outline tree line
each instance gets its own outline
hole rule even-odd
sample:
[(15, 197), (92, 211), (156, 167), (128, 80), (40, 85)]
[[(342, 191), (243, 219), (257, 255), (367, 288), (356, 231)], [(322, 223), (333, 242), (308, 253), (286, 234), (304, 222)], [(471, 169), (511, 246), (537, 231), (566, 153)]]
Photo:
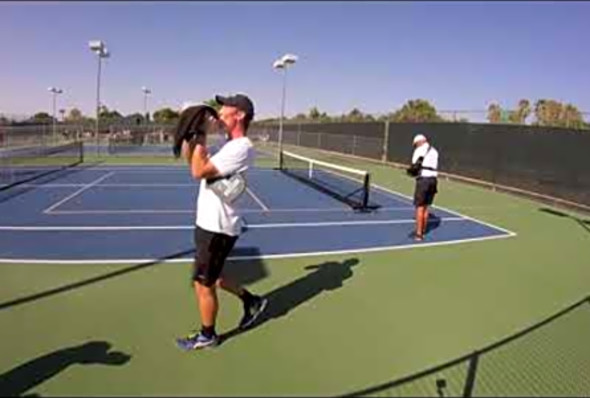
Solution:
[(490, 123), (503, 123), (526, 124), (526, 119), (534, 114), (534, 121), (530, 124), (541, 126), (575, 128), (587, 128), (590, 126), (585, 121), (581, 112), (576, 106), (550, 99), (541, 99), (536, 101), (533, 107), (528, 99), (521, 99), (518, 103), (516, 109), (509, 110), (505, 110), (497, 103), (491, 103), (488, 107), (488, 113), (487, 118)]
[[(505, 109), (495, 102), (488, 106), (486, 118), (489, 123), (500, 124), (515, 124), (551, 127), (561, 127), (579, 129), (590, 129), (590, 124), (585, 121), (582, 112), (572, 104), (565, 104), (555, 100), (547, 99), (537, 100), (532, 107), (529, 100), (523, 99), (518, 102), (516, 109)], [(376, 116), (363, 112), (356, 108), (345, 114), (332, 116), (320, 111), (317, 107), (311, 108), (307, 114), (300, 113), (286, 121), (301, 122), (363, 122), (382, 121), (419, 123), (432, 122), (470, 122), (467, 118), (444, 117), (429, 101), (422, 99), (413, 99), (407, 101), (401, 108), (387, 114)], [(278, 117), (264, 120), (270, 122), (277, 122)]]
[[(579, 129), (590, 129), (590, 124), (585, 121), (582, 112), (574, 105), (550, 99), (539, 99), (533, 105), (528, 99), (521, 99), (513, 109), (504, 109), (496, 101), (489, 104), (486, 117), (488, 122), (496, 124), (508, 123), (513, 124), (525, 124), (549, 127), (561, 127)], [(344, 114), (338, 115), (330, 115), (314, 106), (306, 113), (299, 113), (292, 117), (285, 118), (285, 122), (370, 122), (381, 121), (421, 123), (428, 122), (470, 122), (465, 118), (453, 118), (443, 117), (437, 109), (428, 100), (420, 99), (410, 99), (402, 107), (389, 113), (376, 116), (356, 108)], [(101, 123), (110, 123), (136, 125), (143, 125), (147, 123), (166, 124), (175, 124), (179, 116), (179, 111), (168, 107), (161, 108), (150, 114), (133, 113), (128, 115), (123, 115), (118, 111), (102, 106), (99, 113)], [(84, 115), (78, 108), (73, 108), (67, 113), (61, 109), (62, 122), (76, 124), (94, 123), (95, 118)], [(53, 124), (53, 117), (46, 112), (38, 112), (29, 119), (16, 123), (0, 118), (0, 124)], [(202, 102), (217, 109), (220, 107), (213, 98)], [(260, 122), (279, 122), (277, 117), (258, 120)]]

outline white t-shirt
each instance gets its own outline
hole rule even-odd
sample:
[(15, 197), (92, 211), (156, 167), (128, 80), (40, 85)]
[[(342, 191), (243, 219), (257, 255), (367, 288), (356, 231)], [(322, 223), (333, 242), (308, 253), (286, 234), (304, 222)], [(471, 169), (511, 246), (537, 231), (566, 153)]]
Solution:
[[(428, 167), (435, 169), (435, 170), (421, 169), (419, 177), (437, 177), (438, 161), (438, 151), (432, 146), (428, 143), (424, 143), (416, 148), (413, 153), (412, 158), (412, 164), (416, 162), (419, 157), (424, 157), (422, 164), (423, 166)], [(432, 148), (429, 150), (427, 149)]]
[[(202, 179), (197, 200), (196, 225), (203, 229), (211, 232), (220, 233), (233, 236), (238, 236), (241, 232), (242, 226), (240, 218), (236, 212), (235, 203), (229, 204), (225, 202), (210, 189), (207, 184), (206, 179)], [(238, 172), (243, 172), (249, 168), (254, 162), (254, 152), (253, 145), (249, 138), (242, 137), (228, 141), (218, 152), (211, 156), (210, 160), (219, 172), (221, 176), (226, 176)]]

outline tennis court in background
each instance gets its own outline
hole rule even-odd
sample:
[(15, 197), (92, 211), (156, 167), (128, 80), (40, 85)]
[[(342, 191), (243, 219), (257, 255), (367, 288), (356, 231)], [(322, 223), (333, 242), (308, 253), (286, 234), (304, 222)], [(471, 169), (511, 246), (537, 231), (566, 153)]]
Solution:
[[(442, 179), (426, 240), (416, 244), (409, 235), (413, 231), (412, 180), (393, 167), (291, 146), (287, 150), (369, 173), (371, 185), (366, 212), (353, 207), (363, 200), (363, 177), (321, 181), (328, 192), (304, 180), (310, 171), (304, 161), (295, 174), (276, 169), (277, 155), (269, 145), (259, 146), (258, 162), (248, 175), (249, 190), (240, 199), (246, 228), (226, 268), (254, 291), (269, 298), (269, 309), (258, 326), (238, 336), (233, 331), (242, 312), (238, 302), (224, 293), (218, 327), (225, 340), (218, 349), (186, 354), (176, 349), (173, 339), (194, 327), (197, 315), (188, 281), (193, 251), (192, 233), (197, 187), (182, 163), (169, 159), (169, 146), (150, 149), (154, 155), (94, 158), (88, 145), (81, 164), (75, 151), (56, 154), (49, 163), (78, 165), (46, 174), (52, 167), (39, 159), (2, 176), (5, 189), (0, 190), (0, 280), (0, 338), (3, 342), (0, 360), (0, 390), (20, 394), (59, 395), (250, 395), (357, 395), (424, 396), (577, 395), (589, 391), (587, 334), (590, 329), (587, 291), (590, 221), (524, 199)], [(29, 180), (6, 188), (16, 178)], [(577, 253), (567, 262), (564, 253)]]
[[(149, 261), (166, 258), (170, 261), (185, 261), (191, 258), (192, 234), (198, 185), (190, 176), (186, 166), (107, 166), (95, 165), (62, 170), (4, 190), (0, 196), (0, 260), (6, 262), (112, 262)], [(411, 198), (374, 184), (369, 186), (368, 173), (336, 165), (334, 170), (316, 164), (288, 152), (283, 157), (290, 171), (271, 168), (252, 168), (248, 174), (248, 189), (238, 200), (244, 222), (244, 233), (230, 257), (234, 259), (264, 258), (347, 253), (433, 245), (450, 244), (514, 236), (512, 232), (446, 209), (434, 207), (429, 222), (427, 240), (415, 244), (411, 235), (414, 228), (414, 209)], [(319, 181), (318, 185), (309, 184), (305, 181)], [(313, 168), (315, 176), (308, 178)]]

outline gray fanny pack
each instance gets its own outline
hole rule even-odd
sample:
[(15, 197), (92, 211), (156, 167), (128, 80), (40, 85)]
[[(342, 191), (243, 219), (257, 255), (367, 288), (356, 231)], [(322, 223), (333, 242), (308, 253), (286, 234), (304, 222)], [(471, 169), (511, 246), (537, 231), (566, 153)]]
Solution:
[(207, 186), (219, 197), (226, 203), (232, 203), (246, 190), (246, 181), (244, 177), (241, 173), (236, 173), (228, 176), (212, 178), (207, 180)]

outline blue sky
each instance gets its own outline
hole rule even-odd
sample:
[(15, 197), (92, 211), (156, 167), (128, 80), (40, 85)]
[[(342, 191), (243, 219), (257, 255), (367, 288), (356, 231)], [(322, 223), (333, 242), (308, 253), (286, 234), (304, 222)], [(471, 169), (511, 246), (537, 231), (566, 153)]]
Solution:
[(177, 108), (185, 101), (201, 101), (219, 93), (246, 92), (254, 100), (259, 118), (278, 115), (280, 111), (281, 77), (272, 67), (272, 62), (286, 52), (297, 54), (301, 59), (288, 73), (287, 116), (307, 111), (314, 106), (333, 115), (346, 112), (355, 107), (369, 113), (385, 113), (400, 107), (407, 99), (422, 98), (429, 100), (440, 110), (485, 109), (490, 101), (496, 100), (504, 107), (514, 107), (520, 98), (551, 98), (573, 104), (590, 113), (590, 53), (587, 42), (590, 35), (590, 2), (240, 2), (0, 2), (0, 47), (2, 51), (0, 73), (0, 113), (25, 114), (51, 109), (51, 96), (46, 87), (57, 86), (65, 90), (58, 100), (59, 108), (79, 107), (85, 114), (94, 114), (97, 60), (87, 47), (88, 40), (99, 39), (105, 41), (113, 56), (103, 65), (102, 99), (106, 105), (125, 114), (143, 110), (142, 85), (153, 90), (149, 105), (151, 109), (167, 106)]

